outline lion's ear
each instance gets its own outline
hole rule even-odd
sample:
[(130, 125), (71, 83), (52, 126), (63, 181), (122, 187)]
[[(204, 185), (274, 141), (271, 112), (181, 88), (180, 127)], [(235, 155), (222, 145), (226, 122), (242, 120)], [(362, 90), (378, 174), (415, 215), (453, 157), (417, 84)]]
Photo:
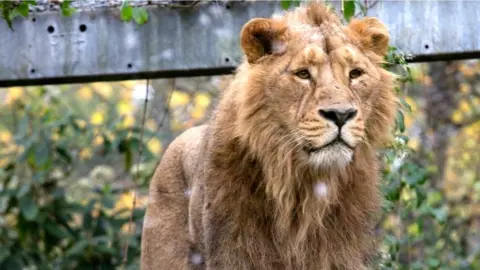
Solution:
[(242, 29), (240, 34), (241, 40), (241, 46), (246, 56), (249, 63), (254, 63), (260, 58), (265, 55), (274, 53), (284, 48), (281, 39), (282, 34), (286, 32), (286, 26), (279, 22), (264, 18), (255, 18), (246, 23)]
[(348, 27), (354, 35), (354, 39), (359, 41), (363, 49), (370, 50), (378, 55), (384, 57), (388, 50), (389, 40), (389, 35), (388, 30), (384, 24), (380, 22), (377, 18), (371, 17), (365, 17), (365, 18), (353, 20), (349, 23)]

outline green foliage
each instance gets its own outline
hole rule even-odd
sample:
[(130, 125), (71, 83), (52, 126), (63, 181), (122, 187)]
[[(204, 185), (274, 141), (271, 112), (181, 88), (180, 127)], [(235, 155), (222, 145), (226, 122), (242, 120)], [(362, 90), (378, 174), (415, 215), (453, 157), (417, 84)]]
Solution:
[(353, 0), (342, 0), (343, 8), (343, 15), (346, 21), (349, 22), (351, 18), (355, 15), (355, 6), (356, 8), (355, 1)]
[(122, 6), (121, 11), (121, 20), (129, 22), (133, 19), (136, 23), (140, 25), (145, 24), (148, 20), (148, 13), (146, 9), (142, 7), (133, 7), (128, 4), (128, 1), (125, 1)]
[(66, 0), (61, 3), (61, 7), (62, 15), (65, 16), (71, 16), (76, 10), (75, 8), (71, 7), (70, 6), (71, 2), (70, 0)]
[[(14, 19), (20, 16), (24, 17), (28, 17), (29, 13), (30, 7), (37, 4), (36, 0), (21, 0), (17, 1), (0, 1), (0, 13), (2, 17), (7, 23), (10, 29), (13, 31), (12, 23)], [(148, 20), (149, 16), (147, 10), (143, 7), (134, 7), (130, 6), (127, 0), (122, 3), (121, 10), (121, 20), (128, 22), (133, 19), (137, 24), (141, 25), (145, 24)], [(72, 0), (66, 0), (61, 2), (60, 6), (61, 14), (64, 16), (72, 16), (76, 12), (75, 8), (71, 7)], [(286, 1), (289, 2), (297, 2), (294, 0), (292, 1)]]
[(286, 10), (292, 7), (298, 7), (300, 5), (301, 1), (302, 0), (281, 0), (280, 3), (282, 8)]
[[(103, 125), (101, 130), (98, 126), (86, 123), (84, 116), (62, 99), (53, 95), (43, 87), (29, 92), (30, 97), (16, 100), (7, 115), (3, 114), (1, 125), (12, 133), (16, 149), (0, 157), (5, 163), (0, 170), (0, 269), (18, 269), (34, 266), (38, 269), (91, 269), (92, 265), (102, 265), (102, 269), (114, 269), (123, 262), (123, 249), (125, 242), (129, 239), (128, 262), (135, 264), (140, 251), (141, 222), (144, 212), (142, 208), (134, 209), (133, 216), (135, 230), (130, 235), (124, 230), (129, 221), (130, 209), (118, 207), (117, 198), (108, 182), (96, 191), (92, 190), (82, 195), (80, 199), (72, 197), (69, 192), (69, 185), (74, 185), (78, 182), (79, 154), (82, 150), (91, 148), (93, 137), (103, 136), (104, 140), (95, 151), (105, 157), (130, 156), (123, 166), (129, 172), (132, 165), (133, 156), (138, 153), (141, 145), (145, 148), (144, 162), (156, 161), (154, 155), (148, 151), (145, 140), (140, 139), (140, 126), (125, 128), (114, 124), (122, 120), (119, 115), (112, 114), (112, 119)], [(157, 135), (147, 129), (144, 134), (149, 137)], [(147, 180), (151, 177), (152, 171), (143, 174)]]
[(9, 28), (13, 30), (12, 26), (12, 22), (16, 17), (20, 16), (27, 17), (29, 13), (29, 9), (30, 5), (34, 5), (36, 4), (36, 0), (26, 0), (24, 1), (1, 1), (0, 3), (0, 7), (1, 15), (3, 18), (7, 23), (9, 27)]

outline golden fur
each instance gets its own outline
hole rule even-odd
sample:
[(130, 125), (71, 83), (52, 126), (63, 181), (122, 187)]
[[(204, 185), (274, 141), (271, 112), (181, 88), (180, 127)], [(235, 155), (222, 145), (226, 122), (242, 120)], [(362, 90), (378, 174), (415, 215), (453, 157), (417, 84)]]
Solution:
[[(388, 31), (378, 20), (371, 18), (352, 21), (348, 26), (343, 26), (335, 15), (322, 4), (313, 3), (285, 14), (279, 18), (250, 20), (241, 31), (241, 44), (246, 56), (245, 62), (238, 68), (233, 81), (222, 95), (214, 115), (207, 125), (188, 130), (171, 143), (163, 157), (152, 180), (143, 234), (141, 269), (366, 269), (374, 249), (374, 242), (371, 232), (374, 220), (380, 205), (377, 162), (374, 150), (387, 140), (395, 109), (392, 75), (380, 67), (388, 45)], [(341, 115), (348, 115), (341, 128), (335, 124)], [(336, 137), (343, 139), (343, 143), (330, 144)]]

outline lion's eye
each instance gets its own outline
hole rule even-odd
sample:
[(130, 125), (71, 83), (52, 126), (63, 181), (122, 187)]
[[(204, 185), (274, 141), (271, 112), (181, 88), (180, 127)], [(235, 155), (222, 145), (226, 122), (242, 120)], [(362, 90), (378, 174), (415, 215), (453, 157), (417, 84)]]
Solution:
[(363, 73), (364, 72), (360, 69), (356, 68), (356, 69), (351, 70), (349, 74), (349, 78), (352, 79), (354, 79), (360, 77)]
[(298, 77), (302, 79), (310, 79), (311, 77), (311, 76), (308, 70), (307, 69), (303, 69), (303, 70), (298, 71), (294, 74)]

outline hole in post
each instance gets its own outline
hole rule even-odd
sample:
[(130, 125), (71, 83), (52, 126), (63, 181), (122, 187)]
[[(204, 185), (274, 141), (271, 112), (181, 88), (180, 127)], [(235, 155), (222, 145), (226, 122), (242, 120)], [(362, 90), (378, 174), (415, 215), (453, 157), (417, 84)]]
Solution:
[(424, 47), (425, 49), (429, 49), (429, 45), (427, 44), (425, 44)]
[(36, 71), (33, 67), (30, 71), (33, 75)]
[(230, 60), (227, 56), (225, 59), (225, 63), (226, 61), (228, 63)]
[(226, 9), (230, 9), (231, 7), (232, 6), (228, 3), (227, 5), (226, 3)]
[(87, 30), (87, 26), (85, 24), (81, 24), (79, 27), (80, 32), (85, 32)]
[(132, 64), (130, 63), (128, 63), (127, 66), (129, 69), (132, 68)]
[(32, 22), (36, 22), (36, 18), (32, 18)]
[(50, 25), (50, 27), (49, 25), (47, 29), (48, 33), (52, 33), (56, 30), (55, 29), (54, 27)]

